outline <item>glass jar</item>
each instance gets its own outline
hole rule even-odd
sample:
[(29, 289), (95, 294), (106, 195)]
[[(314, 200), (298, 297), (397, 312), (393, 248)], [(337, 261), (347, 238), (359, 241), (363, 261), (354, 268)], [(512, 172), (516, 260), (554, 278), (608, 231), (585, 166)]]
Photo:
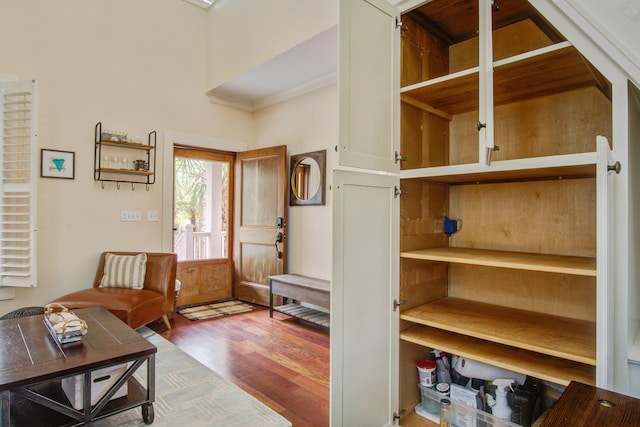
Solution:
[(451, 403), (449, 399), (442, 399), (440, 402), (440, 427), (451, 427), (451, 421), (450, 423), (451, 415)]

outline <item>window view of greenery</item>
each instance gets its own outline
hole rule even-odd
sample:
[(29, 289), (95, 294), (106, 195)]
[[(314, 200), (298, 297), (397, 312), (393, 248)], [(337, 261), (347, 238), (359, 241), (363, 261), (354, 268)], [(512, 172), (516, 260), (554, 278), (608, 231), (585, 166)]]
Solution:
[(228, 205), (229, 179), (229, 163), (224, 162), (182, 157), (175, 157), (174, 172), (174, 225), (176, 229), (174, 237), (174, 250), (178, 255), (178, 260), (195, 260), (227, 257)]

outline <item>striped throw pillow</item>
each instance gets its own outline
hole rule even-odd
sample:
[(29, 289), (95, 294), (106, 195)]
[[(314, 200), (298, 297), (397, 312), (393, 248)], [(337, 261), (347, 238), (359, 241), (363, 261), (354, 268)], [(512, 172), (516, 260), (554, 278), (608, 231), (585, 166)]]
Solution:
[(125, 255), (116, 255), (107, 253), (105, 259), (104, 274), (99, 287), (114, 287), (138, 289), (143, 289), (146, 271), (146, 267), (147, 257), (146, 253), (131, 256)]

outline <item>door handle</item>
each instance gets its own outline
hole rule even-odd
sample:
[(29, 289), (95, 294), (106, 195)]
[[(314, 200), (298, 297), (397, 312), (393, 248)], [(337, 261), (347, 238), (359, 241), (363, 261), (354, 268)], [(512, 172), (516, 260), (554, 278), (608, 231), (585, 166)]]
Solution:
[(283, 234), (280, 232), (278, 232), (276, 236), (275, 243), (274, 243), (277, 256), (278, 260), (282, 258), (282, 253), (279, 249), (278, 247), (278, 243), (282, 242), (283, 238)]

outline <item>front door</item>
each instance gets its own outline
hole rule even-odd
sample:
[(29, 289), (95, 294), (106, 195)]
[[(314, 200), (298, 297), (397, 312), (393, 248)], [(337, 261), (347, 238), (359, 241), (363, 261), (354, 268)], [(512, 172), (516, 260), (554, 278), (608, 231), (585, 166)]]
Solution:
[(233, 261), (232, 252), (233, 232), (229, 219), (233, 217), (234, 153), (219, 152), (189, 147), (174, 146), (174, 237), (173, 248), (178, 257), (177, 278), (181, 283), (176, 305), (181, 307), (233, 297)]
[(269, 302), (269, 291), (268, 276), (285, 273), (286, 264), (286, 231), (287, 185), (286, 146), (278, 146), (238, 153), (236, 161), (236, 178), (238, 182), (238, 213), (236, 217), (236, 232), (237, 244), (234, 249), (235, 261), (235, 296), (242, 300), (267, 306)]

